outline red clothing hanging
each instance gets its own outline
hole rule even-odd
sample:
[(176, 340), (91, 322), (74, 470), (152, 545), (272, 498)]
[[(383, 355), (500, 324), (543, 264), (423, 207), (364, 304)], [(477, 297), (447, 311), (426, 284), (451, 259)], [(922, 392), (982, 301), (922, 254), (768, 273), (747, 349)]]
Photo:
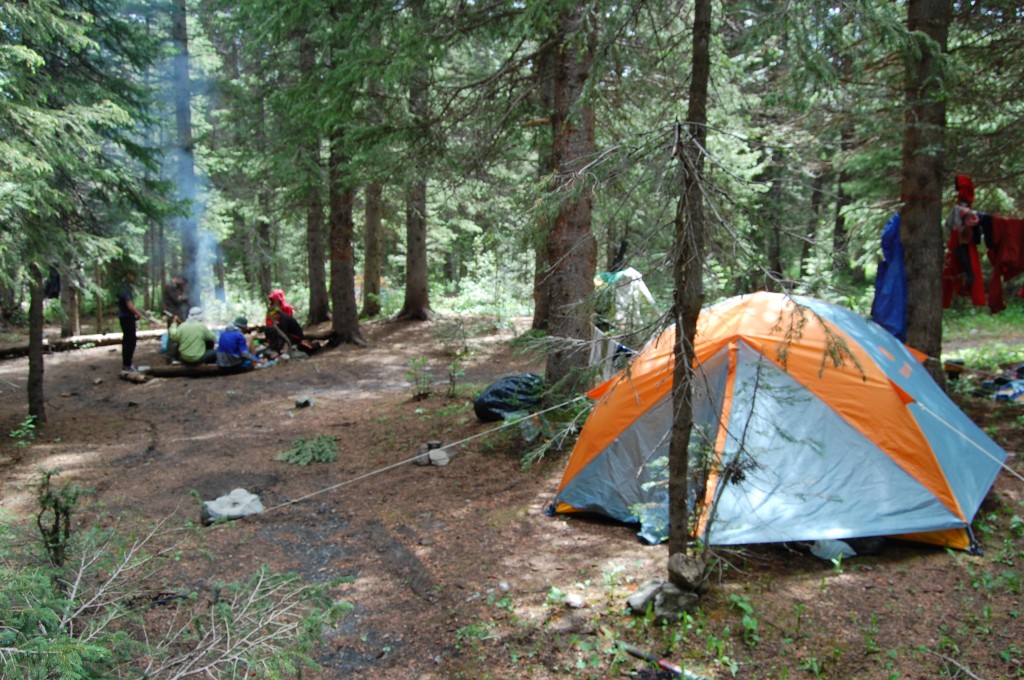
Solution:
[[(946, 308), (950, 307), (956, 295), (970, 296), (973, 306), (984, 306), (986, 302), (985, 288), (982, 277), (980, 259), (977, 247), (974, 243), (961, 244), (960, 233), (955, 229), (951, 232), (948, 240), (942, 278), (942, 306)], [(969, 289), (964, 280), (964, 270), (955, 253), (957, 246), (966, 247), (973, 276), (973, 280)]]
[[(987, 238), (988, 256), (993, 268), (992, 276), (989, 284), (988, 299), (990, 311), (996, 313), (1006, 308), (1003, 292), (1003, 282), (1013, 278), (1024, 272), (1024, 219), (1015, 219), (991, 217), (992, 227), (991, 242)], [(1024, 287), (1017, 295), (1024, 297)]]

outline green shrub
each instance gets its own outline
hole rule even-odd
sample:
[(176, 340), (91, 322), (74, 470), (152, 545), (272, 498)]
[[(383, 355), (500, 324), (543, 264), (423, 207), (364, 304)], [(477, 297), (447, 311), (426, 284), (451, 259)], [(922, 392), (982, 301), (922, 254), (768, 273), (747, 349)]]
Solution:
[(433, 378), (428, 369), (428, 357), (417, 356), (409, 358), (407, 362), (408, 366), (406, 373), (406, 377), (412, 387), (414, 400), (424, 400), (432, 394), (433, 386)]
[(290, 449), (277, 455), (274, 459), (296, 465), (307, 466), (312, 463), (322, 463), (333, 462), (337, 460), (337, 439), (331, 436), (321, 435), (313, 439), (297, 439)]

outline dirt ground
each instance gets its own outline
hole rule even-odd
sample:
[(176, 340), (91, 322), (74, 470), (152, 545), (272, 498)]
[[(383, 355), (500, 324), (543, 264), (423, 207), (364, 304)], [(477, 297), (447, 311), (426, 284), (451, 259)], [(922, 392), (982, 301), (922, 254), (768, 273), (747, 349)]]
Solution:
[[(509, 342), (518, 329), (484, 320), (423, 323), (374, 322), (363, 327), (369, 347), (344, 346), (266, 369), (233, 376), (155, 378), (139, 385), (119, 379), (119, 348), (99, 347), (47, 355), (45, 373), (47, 421), (30, 446), (17, 448), (15, 437), (0, 443), (0, 507), (26, 518), (34, 512), (31, 484), (41, 467), (63, 469), (61, 479), (87, 486), (107, 517), (132, 528), (173, 515), (175, 522), (199, 521), (198, 500), (210, 500), (241, 487), (258, 494), (266, 509), (261, 515), (204, 529), (204, 550), (186, 554), (165, 576), (168, 591), (183, 592), (249, 576), (262, 563), (318, 583), (343, 578), (334, 595), (354, 608), (327, 636), (317, 657), (324, 670), (304, 678), (491, 678), (618, 677), (653, 668), (614, 651), (619, 640), (671, 658), (702, 678), (1024, 678), (1024, 582), (1024, 482), (1003, 472), (980, 512), (975, 528), (987, 553), (975, 556), (890, 541), (879, 554), (828, 564), (792, 546), (756, 546), (720, 553), (714, 586), (697, 615), (670, 626), (624, 614), (625, 598), (647, 579), (664, 577), (667, 547), (640, 544), (629, 526), (546, 515), (568, 452), (553, 453), (525, 472), (518, 458), (530, 448), (518, 431), (476, 421), (471, 396), (501, 376), (543, 369), (538, 357), (514, 352)], [(1024, 444), (1022, 407), (963, 397), (964, 408), (1011, 454), (1010, 465), (1020, 475), (1024, 467), (1016, 453)], [(25, 418), (26, 359), (0, 361), (0, 428), (12, 433)], [(301, 467), (274, 460), (298, 439), (331, 434), (339, 441), (338, 461)], [(452, 459), (447, 467), (417, 466), (408, 462), (425, 441), (443, 441)], [(415, 400), (409, 368), (423, 360), (435, 383), (431, 396)], [(161, 365), (156, 342), (140, 342), (135, 364)], [(464, 374), (451, 381), (448, 370), (458, 349)], [(580, 596), (579, 608), (566, 605), (569, 594)]]

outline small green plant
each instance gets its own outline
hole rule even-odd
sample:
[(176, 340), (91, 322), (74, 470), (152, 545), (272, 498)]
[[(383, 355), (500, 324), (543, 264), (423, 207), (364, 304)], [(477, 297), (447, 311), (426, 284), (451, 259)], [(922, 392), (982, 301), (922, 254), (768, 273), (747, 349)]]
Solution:
[(560, 605), (566, 601), (567, 593), (556, 586), (551, 586), (548, 592), (546, 599), (547, 604), (552, 605)]
[(879, 620), (877, 614), (872, 612), (870, 616), (869, 622), (863, 629), (865, 640), (865, 653), (870, 654), (879, 654), (882, 650), (877, 640), (877, 636), (879, 632)]
[(794, 607), (795, 623), (793, 632), (791, 637), (794, 639), (799, 639), (802, 635), (801, 629), (802, 629), (803, 618), (806, 606), (804, 603), (796, 603)]
[(826, 677), (822, 663), (813, 654), (800, 659), (799, 668), (812, 674), (817, 678), (821, 678)]
[(460, 649), (467, 644), (474, 646), (476, 642), (486, 640), (496, 624), (488, 621), (486, 622), (476, 622), (462, 627), (456, 630), (455, 634), (456, 642), (456, 649)]
[(37, 415), (28, 415), (19, 425), (19, 426), (10, 432), (9, 436), (15, 440), (14, 445), (20, 448), (26, 448), (34, 441), (36, 432), (36, 425)]
[(727, 669), (733, 676), (739, 671), (739, 665), (737, 661), (731, 657), (728, 653), (730, 646), (729, 642), (730, 630), (728, 626), (723, 629), (721, 637), (715, 635), (713, 631), (705, 630), (707, 650), (714, 657), (715, 662)]
[(748, 597), (734, 594), (731, 597), (732, 606), (742, 611), (743, 638), (748, 647), (752, 648), (756, 647), (760, 639), (758, 631), (759, 625), (758, 620), (755, 615), (753, 606)]
[(515, 612), (511, 594), (505, 593), (499, 597), (492, 595), (488, 596), (487, 601), (488, 604), (507, 611), (511, 613)]
[(71, 537), (71, 519), (76, 509), (81, 490), (77, 485), (70, 484), (57, 488), (50, 482), (62, 472), (58, 469), (53, 470), (41, 470), (42, 477), (37, 487), (36, 497), (39, 509), (36, 520), (50, 564), (58, 568), (63, 566), (66, 558), (68, 543)]
[(587, 671), (601, 667), (604, 660), (604, 653), (601, 647), (601, 640), (596, 640), (582, 639), (575, 637), (572, 641), (573, 646), (577, 649), (578, 655), (575, 664), (575, 670), (580, 671)]
[(338, 446), (336, 437), (321, 435), (313, 439), (297, 439), (291, 448), (275, 456), (275, 460), (306, 467), (312, 463), (325, 463), (337, 461), (337, 452)]
[(406, 377), (412, 387), (414, 400), (420, 400), (425, 399), (432, 394), (433, 382), (432, 377), (427, 368), (428, 361), (427, 357), (410, 357), (407, 362), (408, 368), (406, 372)]
[(461, 359), (455, 358), (448, 366), (448, 374), (449, 380), (447, 390), (447, 397), (454, 398), (458, 395), (458, 385), (459, 381), (465, 374)]

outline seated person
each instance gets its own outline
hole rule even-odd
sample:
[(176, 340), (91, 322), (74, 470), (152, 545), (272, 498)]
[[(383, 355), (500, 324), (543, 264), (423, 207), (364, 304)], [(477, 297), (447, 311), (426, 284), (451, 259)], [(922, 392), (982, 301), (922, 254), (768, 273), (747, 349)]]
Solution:
[(177, 359), (183, 363), (192, 366), (209, 363), (214, 363), (216, 359), (216, 353), (214, 346), (216, 339), (213, 333), (203, 322), (203, 310), (199, 307), (192, 307), (189, 311), (186, 321), (182, 323), (172, 323), (168, 333), (169, 340), (177, 344)]
[(247, 320), (243, 317), (238, 317), (233, 322), (226, 325), (219, 337), (216, 353), (216, 362), (219, 368), (226, 371), (242, 371), (249, 370), (264, 362), (253, 354), (246, 338), (239, 328), (247, 328)]
[(294, 310), (292, 306), (285, 301), (285, 295), (282, 289), (274, 289), (268, 296), (267, 310), (268, 309), (265, 325), (268, 326), (272, 325), (273, 321), (271, 316), (271, 312), (276, 309), (280, 310), (283, 313), (294, 317)]
[(268, 323), (265, 329), (267, 346), (274, 354), (289, 354), (295, 349), (302, 349), (301, 345), (304, 343), (304, 332), (301, 326), (294, 317), (275, 307), (270, 310), (267, 317)]

